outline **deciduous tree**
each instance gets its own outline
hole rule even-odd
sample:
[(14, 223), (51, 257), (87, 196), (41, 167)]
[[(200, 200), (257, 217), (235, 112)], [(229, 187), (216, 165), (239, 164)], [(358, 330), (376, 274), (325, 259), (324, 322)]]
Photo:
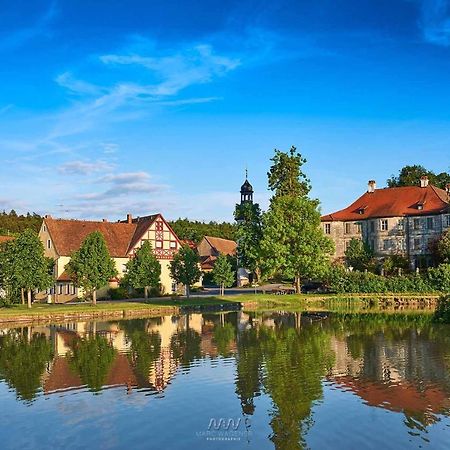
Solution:
[(96, 306), (96, 291), (101, 288), (107, 285), (110, 279), (117, 276), (117, 272), (114, 261), (111, 257), (103, 235), (100, 232), (96, 231), (87, 236), (79, 249), (72, 254), (70, 262), (64, 267), (77, 286), (92, 294), (92, 302)]
[(144, 288), (144, 295), (147, 300), (148, 296), (148, 288), (158, 288), (160, 283), (161, 270), (161, 266), (154, 253), (149, 241), (145, 241), (143, 245), (137, 251), (135, 257), (130, 260), (126, 265), (127, 271), (124, 281), (124, 283), (129, 285), (136, 289), (140, 288)]
[(174, 257), (174, 258), (170, 265), (170, 270), (172, 278), (178, 283), (185, 285), (187, 298), (189, 299), (191, 286), (200, 280), (201, 272), (199, 265), (199, 259), (197, 253), (187, 245), (185, 245), (180, 250)]
[(373, 252), (368, 245), (361, 240), (360, 239), (352, 238), (345, 252), (345, 258), (347, 266), (352, 267), (356, 270), (362, 271), (367, 269), (370, 263), (373, 258)]
[(214, 282), (220, 286), (220, 295), (224, 296), (225, 287), (229, 287), (232, 286), (235, 280), (235, 273), (233, 269), (232, 265), (226, 255), (220, 254), (217, 258), (214, 267), (213, 272), (213, 276)]

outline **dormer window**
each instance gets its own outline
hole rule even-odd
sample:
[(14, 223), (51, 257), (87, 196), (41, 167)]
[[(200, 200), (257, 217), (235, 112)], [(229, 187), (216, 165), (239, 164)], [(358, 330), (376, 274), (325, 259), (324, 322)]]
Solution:
[(419, 210), (423, 210), (424, 205), (422, 204), (424, 203), (420, 203), (417, 205), (417, 209)]

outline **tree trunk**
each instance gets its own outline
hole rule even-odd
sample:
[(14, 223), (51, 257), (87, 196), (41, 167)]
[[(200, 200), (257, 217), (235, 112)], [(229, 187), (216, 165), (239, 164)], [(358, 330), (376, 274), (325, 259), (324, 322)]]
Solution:
[(95, 307), (96, 303), (96, 289), (94, 289), (92, 295), (92, 303)]
[(188, 300), (190, 297), (190, 287), (189, 285), (185, 285), (186, 289), (186, 296)]
[(144, 288), (144, 298), (147, 299), (148, 299), (148, 288), (146, 285)]
[(28, 289), (27, 292), (28, 308), (31, 309), (32, 305), (32, 294), (31, 289)]
[(222, 298), (224, 296), (224, 292), (225, 286), (224, 288), (224, 283), (222, 283), (221, 286), (221, 294)]
[(24, 305), (25, 303), (25, 297), (24, 288), (21, 288), (21, 304)]
[(261, 271), (259, 267), (257, 268), (256, 268), (254, 273), (255, 275), (255, 283), (258, 284), (259, 284), (261, 277)]
[(297, 275), (295, 278), (295, 289), (297, 294), (301, 294), (301, 282), (300, 275)]

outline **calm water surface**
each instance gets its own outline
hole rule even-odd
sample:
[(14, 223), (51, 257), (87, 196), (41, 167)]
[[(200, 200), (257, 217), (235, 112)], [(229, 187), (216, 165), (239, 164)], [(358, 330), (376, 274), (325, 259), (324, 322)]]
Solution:
[(0, 329), (0, 449), (78, 448), (175, 449), (212, 448), (281, 449), (450, 448), (450, 326), (431, 326), (424, 318), (411, 321), (336, 315), (325, 318), (297, 313), (234, 313), (224, 314), (199, 314), (110, 322), (74, 322), (56, 325)]

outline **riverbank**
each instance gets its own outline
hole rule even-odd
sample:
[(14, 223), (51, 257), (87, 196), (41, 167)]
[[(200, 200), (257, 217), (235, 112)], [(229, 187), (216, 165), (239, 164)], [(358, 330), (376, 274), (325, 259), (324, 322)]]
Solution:
[(415, 308), (435, 308), (439, 295), (407, 294), (348, 294), (344, 295), (326, 294), (277, 295), (259, 294), (244, 294), (235, 296), (217, 297), (193, 297), (188, 300), (184, 298), (174, 299), (160, 299), (124, 301), (99, 301), (95, 307), (88, 303), (66, 304), (36, 304), (30, 309), (22, 305), (0, 308), (0, 323), (14, 323), (57, 322), (71, 320), (116, 319), (124, 318), (157, 316), (190, 312), (208, 312), (237, 310), (242, 308), (246, 311), (277, 310), (277, 309), (290, 310), (330, 309), (335, 310), (354, 308), (358, 309), (378, 306), (382, 307)]

